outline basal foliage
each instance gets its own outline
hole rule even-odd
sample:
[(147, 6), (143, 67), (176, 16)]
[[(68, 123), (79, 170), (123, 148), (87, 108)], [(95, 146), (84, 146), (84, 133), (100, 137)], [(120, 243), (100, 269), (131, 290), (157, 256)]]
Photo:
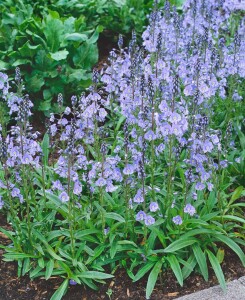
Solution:
[(158, 278), (166, 269), (171, 268), (181, 286), (193, 270), (200, 273), (208, 281), (208, 265), (211, 265), (223, 289), (225, 289), (225, 279), (220, 265), (223, 259), (223, 246), (230, 247), (238, 256), (244, 265), (244, 202), (238, 199), (244, 194), (244, 135), (242, 122), (244, 118), (243, 88), (245, 69), (243, 52), (244, 46), (244, 20), (237, 24), (233, 35), (226, 39), (230, 26), (234, 26), (231, 4), (226, 1), (186, 1), (181, 15), (166, 1), (164, 8), (159, 9), (156, 1), (147, 27), (142, 36), (143, 44), (138, 46), (135, 31), (128, 48), (123, 49), (123, 38), (119, 38), (119, 51), (112, 50), (108, 64), (100, 73), (94, 70), (92, 79), (93, 83), (87, 92), (78, 97), (71, 96), (71, 107), (63, 108), (63, 96), (59, 93), (57, 101), (57, 113), (51, 115), (41, 144), (29, 121), (33, 105), (28, 96), (23, 94), (23, 85), (18, 68), (15, 78), (18, 93), (11, 93), (8, 77), (1, 73), (0, 84), (3, 99), (8, 105), (16, 124), (9, 129), (2, 124), (0, 148), (1, 168), (1, 191), (0, 206), (6, 213), (13, 228), (11, 232), (1, 229), (13, 242), (5, 248), (4, 256), (6, 261), (18, 260), (19, 275), (29, 274), (31, 278), (43, 276), (47, 279), (56, 274), (65, 279), (51, 299), (61, 299), (70, 284), (84, 284), (96, 289), (96, 284), (113, 276), (104, 272), (108, 264), (113, 271), (117, 265), (124, 267), (133, 281), (139, 280), (149, 272), (145, 298), (149, 299)]

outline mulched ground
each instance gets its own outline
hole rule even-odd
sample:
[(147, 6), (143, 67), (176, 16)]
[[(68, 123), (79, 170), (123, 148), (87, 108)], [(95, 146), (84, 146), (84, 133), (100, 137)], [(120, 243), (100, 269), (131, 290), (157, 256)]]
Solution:
[[(45, 279), (39, 278), (32, 281), (26, 276), (19, 278), (17, 276), (17, 268), (16, 263), (6, 262), (2, 261), (2, 256), (3, 252), (0, 248), (0, 300), (49, 300), (62, 281), (60, 278), (53, 278), (47, 281)], [(106, 285), (101, 285), (98, 292), (82, 286), (70, 286), (68, 291), (63, 300), (126, 300), (145, 300), (145, 289), (147, 277), (136, 283), (132, 283), (131, 279), (127, 276), (126, 271), (121, 269), (116, 272), (115, 277), (111, 280), (107, 280)], [(184, 287), (180, 287), (171, 272), (165, 272), (162, 277), (163, 284), (157, 283), (152, 295), (151, 300), (166, 300), (175, 299), (180, 296), (192, 293), (196, 291), (210, 287), (217, 284), (217, 281), (212, 270), (210, 270), (210, 274), (209, 283), (205, 282), (199, 274), (192, 274), (184, 283)], [(245, 270), (240, 261), (233, 253), (226, 249), (225, 252), (225, 259), (222, 266), (227, 281), (233, 280), (245, 275)], [(0, 214), (0, 226), (7, 228), (7, 225), (4, 216)], [(0, 244), (8, 244), (9, 242), (4, 235), (0, 234)], [(110, 298), (106, 293), (109, 289), (113, 290)]]

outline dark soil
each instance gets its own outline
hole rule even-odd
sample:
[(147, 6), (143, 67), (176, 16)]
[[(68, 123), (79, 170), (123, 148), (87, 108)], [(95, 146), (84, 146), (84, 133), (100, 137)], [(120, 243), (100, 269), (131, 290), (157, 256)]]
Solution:
[[(2, 261), (3, 252), (0, 248), (0, 300), (48, 300), (61, 283), (62, 279), (55, 277), (47, 281), (43, 278), (39, 278), (32, 281), (26, 276), (18, 278), (17, 273), (17, 264), (15, 263)], [(65, 300), (99, 300), (103, 299), (108, 300), (144, 300), (147, 277), (136, 283), (132, 283), (125, 270), (121, 269), (115, 273), (115, 278), (107, 281), (105, 285), (100, 285), (98, 293), (86, 287), (78, 285), (69, 287), (67, 294), (62, 298)], [(216, 285), (217, 281), (212, 270), (210, 270), (209, 282), (205, 282), (203, 278), (198, 274), (192, 274), (184, 283), (184, 287), (180, 287), (174, 276), (171, 272), (166, 272), (162, 274), (162, 284), (158, 282), (153, 292), (151, 300), (167, 300), (174, 299), (180, 296), (185, 295)], [(230, 281), (245, 275), (245, 270), (237, 256), (227, 249), (225, 249), (225, 259), (222, 265), (226, 280)], [(8, 245), (9, 239), (0, 232), (0, 244)], [(0, 225), (7, 230), (8, 226), (4, 216), (0, 214)], [(112, 290), (111, 299), (106, 293), (108, 289)]]

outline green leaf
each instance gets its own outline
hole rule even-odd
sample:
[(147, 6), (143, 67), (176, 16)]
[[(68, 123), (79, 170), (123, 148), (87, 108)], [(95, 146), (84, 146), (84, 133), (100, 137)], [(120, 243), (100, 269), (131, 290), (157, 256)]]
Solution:
[(186, 239), (180, 238), (182, 239), (180, 239), (176, 241), (175, 241), (162, 251), (166, 253), (174, 252), (181, 249), (191, 245), (197, 242), (197, 239), (192, 238)]
[[(53, 203), (57, 210), (61, 213), (63, 217), (66, 217), (69, 212), (69, 211), (66, 205), (63, 204), (60, 200), (58, 196), (48, 192), (46, 192), (46, 195), (49, 200)], [(40, 191), (39, 193), (43, 196), (42, 192)]]
[(31, 92), (36, 92), (40, 91), (41, 87), (45, 84), (44, 79), (42, 76), (42, 75), (35, 74), (35, 75), (30, 76), (32, 77), (27, 76), (26, 81), (27, 79), (27, 86), (28, 90), (33, 91)]
[(134, 278), (133, 282), (135, 282), (139, 280), (153, 267), (155, 263), (153, 262), (149, 262), (143, 266), (137, 273)]
[(69, 282), (67, 278), (62, 284), (56, 291), (52, 296), (50, 300), (61, 300), (64, 295), (65, 294), (68, 287), (68, 282)]
[(98, 49), (96, 44), (89, 44), (86, 42), (85, 42), (78, 48), (74, 56), (73, 57), (73, 61), (75, 65), (84, 69), (89, 70), (91, 67), (92, 66), (97, 63), (98, 59)]
[(86, 230), (77, 231), (75, 232), (74, 237), (77, 239), (81, 239), (86, 236), (96, 234), (94, 235), (98, 235), (101, 231), (96, 229), (84, 229)]
[(41, 144), (43, 156), (44, 165), (48, 165), (49, 149), (49, 136), (46, 132), (43, 138), (43, 140)]
[(51, 277), (54, 267), (54, 260), (52, 259), (50, 260), (49, 260), (46, 266), (45, 277), (46, 281), (47, 280)]
[(33, 234), (44, 244), (47, 251), (53, 258), (60, 261), (64, 261), (64, 259), (57, 255), (53, 249), (48, 243), (45, 238), (41, 233), (34, 229), (33, 230)]
[(217, 235), (219, 236), (215, 236), (215, 238), (224, 243), (229, 247), (237, 254), (241, 261), (243, 265), (244, 267), (245, 265), (245, 257), (244, 253), (237, 243), (235, 242), (230, 238), (226, 236), (222, 235)]
[(197, 263), (194, 255), (192, 254), (191, 254), (186, 263), (183, 269), (182, 268), (183, 279), (185, 279), (191, 274), (195, 267)]
[(4, 70), (8, 69), (9, 66), (8, 63), (4, 62), (5, 61), (0, 60), (0, 70)]
[(33, 58), (36, 55), (37, 51), (40, 47), (40, 45), (30, 45), (29, 41), (27, 41), (22, 47), (18, 48), (19, 51), (22, 57), (26, 57), (30, 58), (29, 57)]
[(97, 247), (94, 249), (94, 255), (93, 257), (89, 257), (87, 261), (86, 260), (86, 265), (88, 264), (92, 264), (90, 263), (96, 259), (96, 258), (100, 256), (104, 249), (105, 249), (106, 245), (101, 245)]
[(5, 252), (4, 257), (8, 259), (15, 260), (27, 258), (38, 258), (38, 256), (28, 254), (24, 253), (6, 253)]
[(58, 51), (60, 47), (60, 44), (63, 39), (64, 35), (64, 26), (62, 21), (58, 19), (53, 18), (51, 15), (48, 15), (45, 21), (43, 28), (43, 32), (47, 40), (47, 45), (52, 53), (54, 53)]
[(221, 219), (226, 220), (231, 220), (236, 221), (242, 223), (244, 223), (245, 225), (245, 219), (235, 216), (231, 215), (225, 215), (223, 216), (218, 216), (214, 218), (220, 220), (223, 220)]
[(16, 66), (30, 64), (31, 62), (31, 60), (27, 59), (17, 59), (17, 61), (16, 59), (12, 65), (14, 67), (18, 67)]
[(46, 111), (50, 110), (52, 106), (51, 103), (51, 99), (47, 100), (45, 100), (41, 101), (39, 107), (38, 105), (38, 110), (41, 111), (45, 112)]
[(146, 288), (146, 299), (149, 299), (155, 286), (157, 279), (162, 267), (163, 262), (160, 259), (155, 265), (149, 275)]
[(200, 246), (196, 244), (195, 243), (192, 247), (192, 249), (198, 264), (200, 268), (202, 274), (206, 282), (207, 280), (208, 282), (208, 269), (207, 264), (206, 257)]
[(244, 189), (244, 187), (242, 186), (240, 186), (236, 188), (232, 195), (231, 200), (229, 204), (232, 203), (238, 199), (239, 199)]
[(87, 40), (88, 38), (86, 34), (76, 33), (72, 33), (70, 34), (66, 34), (64, 39), (68, 41), (70, 41), (83, 42)]
[(22, 276), (24, 276), (31, 268), (30, 262), (30, 258), (25, 258), (27, 259), (24, 259), (22, 272)]
[(90, 279), (106, 279), (113, 278), (114, 276), (110, 274), (105, 273), (96, 271), (86, 271), (82, 272), (82, 273), (78, 275), (78, 277)]
[(207, 250), (206, 251), (207, 253), (211, 264), (213, 269), (220, 284), (222, 289), (225, 291), (226, 289), (226, 284), (223, 272), (220, 266), (219, 262), (217, 258), (211, 251)]
[(43, 268), (39, 266), (38, 266), (33, 270), (31, 271), (29, 276), (31, 277), (29, 278), (33, 278), (33, 277), (38, 275)]
[(105, 216), (106, 219), (113, 219), (122, 223), (126, 222), (125, 221), (125, 219), (120, 215), (116, 213), (110, 212), (112, 213), (106, 213)]
[(96, 29), (92, 36), (90, 38), (87, 42), (89, 43), (87, 44), (92, 44), (96, 43), (99, 37), (99, 33), (103, 31), (103, 26), (99, 25)]
[(67, 58), (67, 55), (70, 53), (66, 50), (62, 50), (54, 53), (50, 53), (51, 58), (56, 61), (59, 61)]
[(219, 248), (217, 253), (216, 256), (220, 264), (222, 263), (224, 259), (225, 253), (224, 249)]
[(170, 266), (176, 277), (180, 285), (183, 286), (183, 277), (179, 262), (177, 259), (175, 255), (169, 255), (167, 258), (168, 262), (169, 260)]

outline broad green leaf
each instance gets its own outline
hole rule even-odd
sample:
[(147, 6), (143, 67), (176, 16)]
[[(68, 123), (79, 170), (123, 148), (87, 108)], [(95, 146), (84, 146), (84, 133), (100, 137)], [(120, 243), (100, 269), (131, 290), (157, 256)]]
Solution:
[(180, 285), (183, 286), (183, 277), (179, 262), (177, 259), (175, 255), (169, 255), (167, 258), (168, 262), (169, 260), (170, 266), (176, 277)]
[(7, 70), (9, 66), (8, 63), (4, 62), (5, 61), (0, 60), (0, 70)]
[(66, 50), (62, 50), (54, 53), (50, 53), (51, 58), (56, 61), (59, 61), (67, 58), (67, 55), (70, 53)]
[(213, 269), (220, 284), (222, 289), (225, 290), (226, 290), (226, 284), (223, 272), (220, 266), (219, 262), (217, 258), (211, 251), (207, 250), (206, 251), (207, 253), (211, 264)]
[(62, 21), (58, 19), (53, 18), (51, 15), (48, 15), (45, 21), (43, 28), (43, 32), (47, 40), (47, 45), (52, 53), (54, 53), (58, 51), (60, 46), (61, 41), (63, 40), (64, 34), (64, 26)]
[(86, 34), (76, 33), (69, 33), (71, 34), (66, 34), (64, 38), (65, 40), (70, 41), (83, 42), (87, 40), (88, 38)]
[(69, 281), (67, 278), (62, 284), (56, 291), (52, 296), (50, 300), (61, 300), (64, 295), (65, 294), (68, 287), (68, 283)]
[(41, 88), (45, 83), (43, 78), (42, 75), (34, 74), (36, 75), (28, 76), (26, 78), (27, 82), (27, 86), (28, 90), (33, 91), (31, 92), (36, 92), (40, 91)]
[(193, 252), (195, 256), (197, 262), (200, 268), (202, 274), (206, 282), (207, 280), (208, 282), (208, 269), (207, 264), (206, 257), (200, 246), (196, 244), (195, 243), (192, 247)]
[(185, 239), (187, 238), (183, 239), (185, 238), (180, 238), (179, 240), (175, 241), (162, 251), (166, 253), (174, 252), (181, 249), (191, 245), (197, 242), (197, 239), (191, 238)]
[(31, 57), (32, 58), (36, 55), (37, 51), (40, 47), (40, 45), (30, 45), (30, 43), (28, 40), (23, 46), (18, 49), (22, 57), (27, 57), (27, 58)]
[(146, 299), (150, 299), (150, 297), (155, 286), (157, 279), (162, 267), (163, 262), (160, 259), (155, 265), (150, 273), (147, 281), (146, 292)]
[(31, 60), (27, 59), (17, 59), (17, 61), (16, 59), (12, 65), (14, 67), (16, 67), (20, 65), (29, 64), (31, 63)]
[(84, 69), (89, 70), (90, 70), (93, 65), (98, 62), (98, 49), (96, 44), (89, 44), (86, 42), (85, 42), (78, 48), (77, 49), (75, 54), (73, 58), (73, 61), (75, 65)]

